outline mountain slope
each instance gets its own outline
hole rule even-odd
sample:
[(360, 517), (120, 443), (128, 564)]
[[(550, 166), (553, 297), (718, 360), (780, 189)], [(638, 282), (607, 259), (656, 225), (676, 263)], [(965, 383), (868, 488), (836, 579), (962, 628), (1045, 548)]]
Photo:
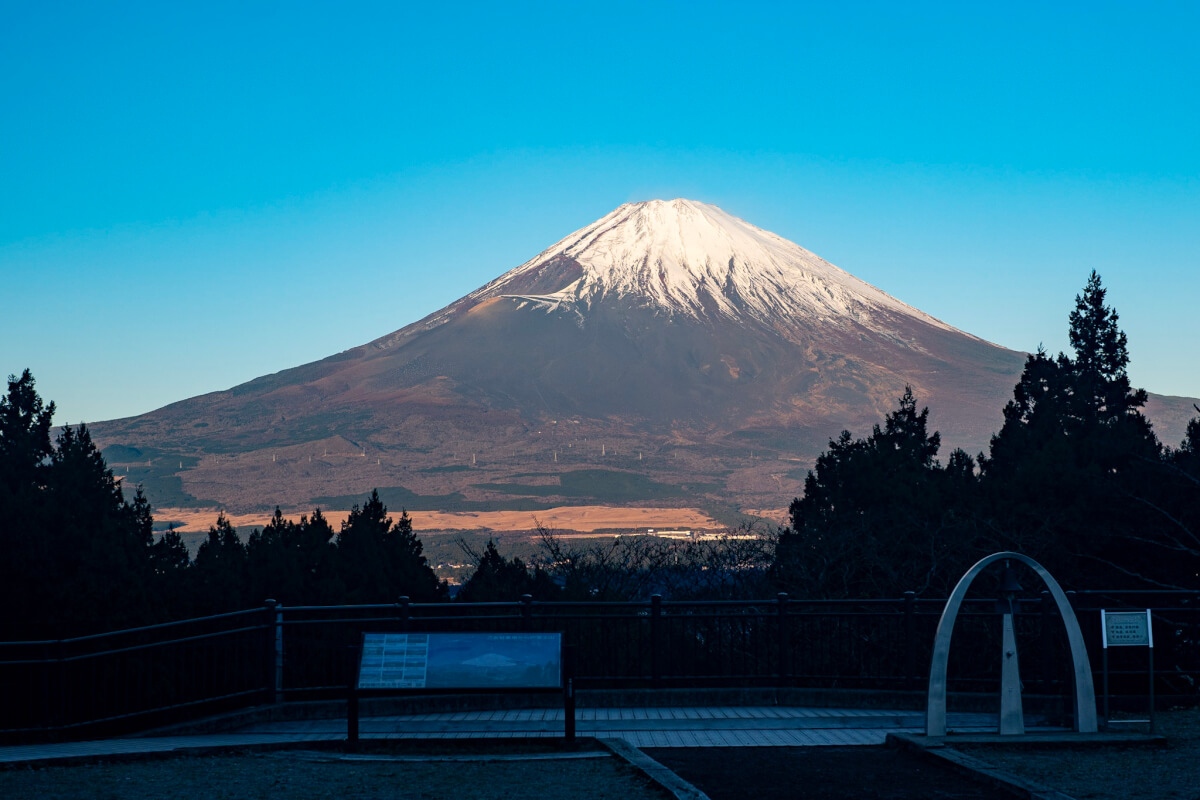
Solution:
[[(805, 464), (845, 427), (862, 434), (894, 406), (905, 385), (912, 385), (947, 445), (983, 450), (1023, 365), (1024, 355), (990, 344), (918, 311), (786, 240), (700, 202), (676, 200), (626, 204), (438, 312), (359, 348), (137, 417), (94, 426), (97, 440), (128, 458), (131, 480), (147, 479), (155, 502), (216, 501), (233, 508), (305, 504), (385, 487), (407, 508), (485, 508), (578, 499), (780, 507), (798, 493)], [(587, 468), (594, 493), (579, 495), (579, 482), (561, 476)], [(1165, 417), (1184, 416), (1173, 399), (1156, 398)]]

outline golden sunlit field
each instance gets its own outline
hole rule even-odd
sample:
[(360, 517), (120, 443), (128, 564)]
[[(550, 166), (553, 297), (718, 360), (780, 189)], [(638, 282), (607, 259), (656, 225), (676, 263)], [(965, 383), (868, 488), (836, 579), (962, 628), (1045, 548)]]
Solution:
[[(414, 530), (419, 532), (490, 531), (511, 531), (534, 530), (539, 524), (550, 529), (580, 533), (592, 533), (598, 530), (669, 529), (691, 529), (712, 530), (724, 527), (709, 516), (695, 509), (627, 508), (600, 506), (565, 506), (539, 511), (451, 512), (419, 511), (411, 514)], [(218, 509), (195, 509), (161, 508), (156, 511), (156, 519), (173, 521), (180, 533), (204, 532), (217, 519)], [(262, 527), (270, 521), (271, 513), (226, 514), (236, 528)], [(348, 514), (348, 510), (321, 510), (336, 531)], [(287, 518), (295, 520), (312, 510), (285, 512)]]

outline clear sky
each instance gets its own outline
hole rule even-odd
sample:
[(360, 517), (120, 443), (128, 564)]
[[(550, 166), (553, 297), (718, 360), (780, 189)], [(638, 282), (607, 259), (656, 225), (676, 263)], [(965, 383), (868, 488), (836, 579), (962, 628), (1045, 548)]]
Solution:
[(709, 202), (798, 243), (899, 298), (969, 332), (1014, 349), (1066, 349), (1067, 315), (1093, 267), (1101, 273), (1129, 338), (1134, 382), (1153, 392), (1200, 396), (1200, 2), (1059, 3), (561, 3), (69, 3), (0, 1), (0, 373), (32, 369), (43, 397), (57, 401), (59, 424), (132, 415), (339, 352), (397, 329), (456, 299), (626, 201), (683, 197)]

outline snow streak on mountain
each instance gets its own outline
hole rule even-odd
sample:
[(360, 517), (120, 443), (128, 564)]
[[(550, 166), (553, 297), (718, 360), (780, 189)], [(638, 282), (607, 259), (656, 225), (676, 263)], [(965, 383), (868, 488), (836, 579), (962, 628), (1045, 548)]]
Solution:
[[(567, 307), (584, 310), (606, 299), (630, 299), (655, 306), (670, 314), (681, 314), (699, 318), (718, 314), (734, 321), (749, 318), (767, 322), (798, 315), (840, 328), (850, 319), (867, 325), (880, 310), (903, 314), (947, 330), (951, 327), (901, 302), (790, 241), (748, 223), (712, 205), (683, 199), (625, 204), (594, 223), (566, 237), (534, 258), (468, 296), (475, 301), (502, 295), (551, 308)], [(557, 291), (542, 295), (509, 291), (554, 270), (565, 261), (577, 263), (581, 275)]]

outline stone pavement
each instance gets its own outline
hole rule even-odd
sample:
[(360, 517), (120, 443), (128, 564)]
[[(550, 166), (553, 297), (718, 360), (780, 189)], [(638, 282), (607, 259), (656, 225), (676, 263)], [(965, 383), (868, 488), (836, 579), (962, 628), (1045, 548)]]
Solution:
[[(576, 711), (577, 736), (622, 739), (635, 747), (722, 747), (883, 745), (888, 733), (922, 733), (924, 720), (922, 712), (867, 709), (823, 709), (775, 706), (743, 707), (615, 708), (583, 708)], [(227, 733), (199, 735), (144, 737), (0, 747), (0, 763), (30, 762), (201, 749), (216, 749), (341, 740), (347, 735), (345, 718), (295, 721), (261, 722)], [(361, 718), (359, 735), (365, 739), (429, 739), (559, 737), (565, 732), (562, 708), (418, 714)], [(959, 732), (995, 731), (995, 714), (948, 714), (948, 726)], [(1031, 727), (1039, 722), (1036, 718), (1026, 718)]]

